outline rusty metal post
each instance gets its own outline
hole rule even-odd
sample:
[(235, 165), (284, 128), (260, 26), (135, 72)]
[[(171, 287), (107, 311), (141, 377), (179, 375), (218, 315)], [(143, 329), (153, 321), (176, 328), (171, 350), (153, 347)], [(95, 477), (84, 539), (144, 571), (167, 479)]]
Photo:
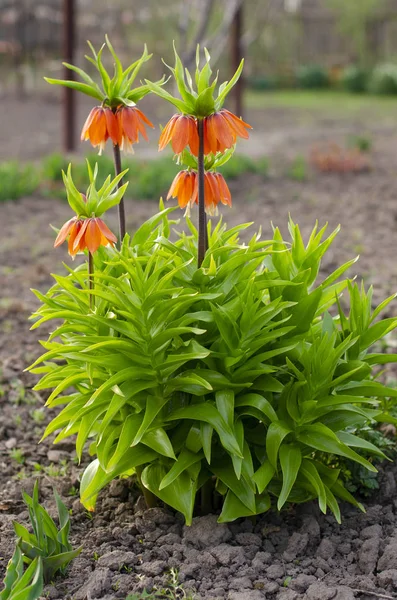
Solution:
[[(234, 73), (236, 71), (243, 57), (242, 41), (243, 21), (243, 8), (244, 2), (242, 2), (240, 6), (236, 11), (231, 30), (231, 46), (232, 68)], [(243, 105), (244, 83), (243, 73), (233, 89), (234, 105), (234, 110), (236, 115), (243, 118)]]
[[(72, 152), (75, 148), (76, 103), (76, 95), (73, 89), (63, 88), (63, 147), (66, 152)], [(76, 19), (75, 9), (76, 7), (75, 0), (64, 0), (63, 9), (63, 57), (64, 61), (69, 63), (74, 64), (75, 27)], [(73, 72), (65, 66), (64, 71), (64, 78), (69, 80), (74, 78)]]

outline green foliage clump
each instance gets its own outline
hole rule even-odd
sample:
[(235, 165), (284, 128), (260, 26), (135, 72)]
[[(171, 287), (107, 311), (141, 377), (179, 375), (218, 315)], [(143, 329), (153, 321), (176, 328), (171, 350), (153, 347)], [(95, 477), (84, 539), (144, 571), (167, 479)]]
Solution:
[(17, 161), (7, 161), (0, 164), (0, 179), (1, 183), (0, 188), (0, 201), (15, 200), (25, 196), (31, 195), (37, 190), (39, 183), (39, 175), (38, 171), (33, 165), (29, 164), (22, 165)]
[(74, 550), (69, 542), (70, 518), (68, 511), (55, 489), (54, 493), (59, 519), (59, 529), (44, 507), (39, 504), (38, 495), (38, 482), (36, 481), (31, 498), (26, 492), (22, 495), (28, 508), (30, 520), (33, 530), (32, 534), (22, 525), (16, 522), (13, 523), (15, 532), (19, 539), (17, 545), (20, 549), (27, 564), (31, 564), (39, 558), (42, 564), (43, 579), (46, 583), (50, 582), (56, 574), (64, 574), (70, 562), (80, 553), (82, 548)]
[(9, 562), (6, 571), (5, 577), (3, 582), (4, 587), (0, 594), (0, 600), (38, 600), (41, 595), (43, 588), (43, 568), (41, 558), (37, 557), (32, 561), (26, 570), (24, 570), (24, 564), (23, 555), (19, 546), (17, 546), (12, 557)]
[[(53, 182), (63, 182), (62, 171), (66, 172), (68, 168), (69, 162), (66, 156), (61, 153), (54, 153), (45, 157), (42, 162), (42, 173), (43, 179)], [(99, 155), (97, 159), (102, 159)]]
[(329, 76), (327, 71), (324, 67), (317, 65), (308, 65), (297, 68), (296, 77), (297, 83), (300, 88), (307, 89), (324, 89), (330, 87), (330, 81)]
[(226, 180), (237, 178), (249, 173), (256, 173), (265, 177), (268, 175), (269, 167), (269, 163), (268, 159), (264, 157), (260, 159), (255, 160), (245, 155), (234, 155), (230, 160), (223, 165), (220, 169)]
[[(368, 471), (360, 465), (352, 461), (340, 457), (337, 459), (333, 457), (332, 464), (341, 470), (341, 475), (345, 483), (346, 488), (351, 492), (363, 498), (370, 498), (379, 488), (378, 473)], [(384, 432), (373, 425), (361, 427), (360, 436), (375, 445), (378, 449), (382, 451), (387, 458), (391, 460), (395, 460), (397, 456), (397, 441), (388, 437)], [(375, 466), (379, 465), (382, 459), (378, 458), (373, 461)], [(395, 418), (395, 409), (391, 413)]]
[(362, 68), (355, 66), (350, 66), (343, 70), (341, 80), (341, 84), (344, 89), (349, 92), (356, 93), (364, 93), (367, 89), (369, 77), (368, 71)]
[[(306, 246), (297, 225), (289, 222), (291, 241), (285, 243), (277, 227), (271, 240), (262, 240), (256, 234), (245, 244), (238, 238), (248, 225), (228, 229), (220, 223), (208, 231), (209, 249), (200, 268), (196, 268), (197, 232), (189, 220), (190, 234), (182, 233), (176, 243), (170, 239), (169, 208), (144, 223), (130, 239), (127, 235), (121, 249), (101, 249), (95, 255), (94, 288), (90, 290), (86, 264), (58, 277), (47, 295), (36, 292), (43, 305), (35, 312), (33, 328), (54, 319), (57, 327), (43, 345), (46, 352), (30, 369), (43, 377), (35, 389), (52, 389), (46, 405), (65, 406), (46, 428), (44, 437), (58, 431), (55, 443), (77, 433), (76, 452), (80, 458), (88, 441), (93, 458), (81, 481), (81, 499), (86, 508), (93, 511), (98, 492), (116, 477), (137, 472), (144, 488), (183, 514), (190, 525), (200, 489), (204, 508), (206, 496), (215, 494), (223, 500), (220, 523), (265, 512), (275, 503), (279, 510), (288, 502), (304, 502), (316, 498), (323, 513), (329, 508), (340, 521), (339, 499), (361, 506), (344, 485), (340, 469), (329, 464), (331, 457), (344, 457), (375, 473), (371, 458), (385, 455), (360, 433), (367, 424), (385, 420), (378, 398), (397, 398), (397, 391), (373, 378), (375, 366), (397, 361), (397, 355), (369, 351), (373, 345), (397, 326), (397, 318), (378, 320), (379, 314), (395, 296), (387, 299), (372, 312), (372, 293), (341, 277), (356, 261), (347, 262), (318, 283), (319, 264), (339, 230), (324, 239), (326, 228), (315, 227)], [(349, 310), (342, 308), (341, 293), (347, 293)], [(89, 295), (95, 296), (95, 310), (89, 308)]]
[(359, 152), (366, 153), (371, 151), (373, 144), (371, 137), (368, 135), (354, 135), (349, 138), (348, 142), (350, 147), (358, 150)]
[(289, 167), (287, 171), (287, 176), (292, 179), (298, 181), (302, 182), (307, 180), (308, 176), (308, 165), (306, 160), (304, 156), (297, 156)]
[(371, 93), (381, 95), (392, 95), (397, 94), (397, 66), (393, 64), (383, 64), (376, 67), (373, 71), (368, 84), (368, 89)]
[(165, 586), (155, 586), (149, 593), (146, 589), (141, 592), (134, 593), (129, 595), (126, 600), (181, 600), (195, 600), (195, 593), (185, 590), (179, 582), (178, 570), (174, 569), (171, 569), (168, 575), (168, 580)]

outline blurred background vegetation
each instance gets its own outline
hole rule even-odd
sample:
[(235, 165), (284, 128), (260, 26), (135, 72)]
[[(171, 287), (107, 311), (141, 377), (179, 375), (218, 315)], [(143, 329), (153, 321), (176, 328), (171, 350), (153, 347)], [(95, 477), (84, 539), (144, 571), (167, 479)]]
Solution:
[[(159, 57), (172, 61), (172, 43), (174, 39), (186, 66), (193, 66), (196, 43), (205, 44), (210, 50), (214, 61), (224, 74), (230, 72), (232, 51), (230, 40), (236, 13), (242, 9), (241, 50), (246, 59), (245, 79), (250, 87), (261, 90), (301, 88), (307, 89), (344, 88), (352, 92), (367, 92), (379, 94), (397, 94), (397, 68), (393, 65), (397, 54), (397, 0), (169, 0), (163, 3), (156, 0), (111, 0), (76, 0), (77, 22), (76, 56), (81, 64), (86, 50), (86, 40), (90, 39), (97, 46), (101, 44), (105, 33), (109, 34), (114, 44), (125, 60), (138, 55), (145, 42), (156, 55), (145, 74), (153, 78), (165, 72)], [(42, 87), (42, 72), (57, 76), (61, 69), (59, 59), (62, 55), (63, 0), (0, 0), (0, 46), (1, 92), (17, 87), (21, 93)]]
[[(157, 79), (168, 70), (161, 60), (173, 64), (172, 44), (174, 40), (184, 63), (193, 69), (197, 42), (210, 48), (213, 66), (221, 72), (220, 81), (229, 78), (241, 56), (245, 56), (244, 83), (239, 104), (232, 96), (227, 105), (254, 126), (249, 144), (241, 144), (239, 151), (250, 156), (252, 164), (248, 165), (239, 159), (246, 172), (268, 172), (269, 161), (254, 162), (270, 155), (271, 172), (280, 147), (287, 163), (282, 170), (294, 179), (306, 181), (315, 145), (334, 144), (328, 151), (332, 163), (335, 153), (356, 170), (355, 156), (344, 155), (345, 140), (350, 136), (379, 136), (374, 127), (387, 129), (397, 116), (397, 0), (169, 0), (162, 2), (150, 0), (68, 0), (75, 3), (74, 62), (88, 70), (92, 67), (85, 59), (88, 38), (98, 49), (107, 32), (125, 64), (140, 56), (145, 42), (154, 56), (141, 73), (142, 78)], [(61, 194), (61, 183), (56, 182), (43, 189), (40, 178), (52, 182), (65, 160), (58, 154), (64, 147), (66, 126), (63, 89), (45, 83), (42, 76), (65, 77), (62, 65), (66, 0), (0, 0), (0, 95), (4, 117), (0, 131), (0, 158), (3, 182), (0, 198), (20, 197), (39, 188), (41, 193)], [(157, 127), (149, 132), (149, 144), (138, 144), (136, 157), (129, 165), (141, 198), (163, 194), (176, 169), (171, 163), (157, 161), (153, 169), (148, 162), (157, 158), (158, 124), (165, 125), (173, 109), (151, 95), (142, 102), (143, 109)], [(78, 142), (78, 133), (93, 103), (89, 97), (77, 96), (73, 131), (74, 149), (80, 156), (90, 148)], [(317, 152), (315, 165), (329, 165)], [(33, 163), (18, 168), (15, 159)], [(235, 160), (233, 169), (242, 171)], [(335, 152), (335, 144), (343, 147)]]

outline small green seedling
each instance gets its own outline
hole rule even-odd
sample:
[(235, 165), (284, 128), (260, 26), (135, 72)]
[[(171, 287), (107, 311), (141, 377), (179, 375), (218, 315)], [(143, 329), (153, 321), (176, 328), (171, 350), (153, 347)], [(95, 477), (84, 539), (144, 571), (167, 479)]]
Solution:
[(41, 557), (43, 565), (43, 576), (46, 583), (52, 580), (56, 574), (64, 574), (69, 563), (81, 552), (82, 548), (73, 549), (69, 541), (70, 521), (69, 513), (55, 489), (54, 493), (59, 519), (59, 529), (44, 507), (39, 504), (38, 497), (38, 481), (35, 482), (32, 498), (26, 492), (22, 495), (28, 508), (30, 520), (33, 530), (33, 535), (22, 525), (16, 522), (13, 523), (15, 532), (19, 539), (18, 544), (26, 563), (31, 564), (37, 557)]
[(5, 576), (3, 583), (4, 587), (0, 594), (0, 600), (38, 600), (42, 592), (43, 586), (43, 564), (40, 557), (35, 557), (24, 573), (24, 562), (22, 553), (18, 544), (14, 553), (8, 564)]
[(25, 458), (23, 450), (19, 448), (15, 448), (11, 450), (9, 454), (11, 458), (21, 465), (25, 463)]

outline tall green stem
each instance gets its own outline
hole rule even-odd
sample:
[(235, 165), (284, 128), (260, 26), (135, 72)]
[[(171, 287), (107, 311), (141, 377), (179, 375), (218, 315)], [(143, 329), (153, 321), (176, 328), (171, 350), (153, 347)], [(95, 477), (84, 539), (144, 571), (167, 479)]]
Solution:
[[(126, 230), (125, 217), (125, 213), (124, 198), (121, 199), (118, 206), (119, 226), (120, 238), (120, 246), (125, 236)], [(113, 146), (114, 162), (115, 168), (115, 172), (116, 176), (120, 174), (122, 170), (121, 165), (121, 159), (120, 148), (118, 144), (114, 145)], [(119, 189), (123, 184), (123, 179), (121, 179), (118, 184)]]
[[(90, 251), (89, 253), (88, 251), (88, 268), (89, 286), (90, 292), (94, 289), (94, 263), (93, 256)], [(94, 294), (90, 293), (89, 298), (89, 306), (91, 310), (94, 308)]]
[(146, 503), (147, 508), (154, 508), (158, 506), (158, 504), (156, 496), (142, 484), (141, 476), (143, 469), (142, 465), (135, 467), (135, 471), (137, 478), (139, 486), (140, 487)]
[(200, 491), (201, 493), (201, 514), (204, 515), (210, 514), (213, 510), (213, 497), (214, 487), (213, 482), (211, 477), (203, 485)]
[(198, 161), (198, 212), (199, 210), (198, 219), (198, 267), (200, 267), (204, 259), (205, 254), (208, 248), (207, 233), (207, 220), (205, 210), (205, 199), (204, 182), (205, 178), (204, 161), (204, 124), (203, 119), (199, 118), (197, 122), (199, 142)]

